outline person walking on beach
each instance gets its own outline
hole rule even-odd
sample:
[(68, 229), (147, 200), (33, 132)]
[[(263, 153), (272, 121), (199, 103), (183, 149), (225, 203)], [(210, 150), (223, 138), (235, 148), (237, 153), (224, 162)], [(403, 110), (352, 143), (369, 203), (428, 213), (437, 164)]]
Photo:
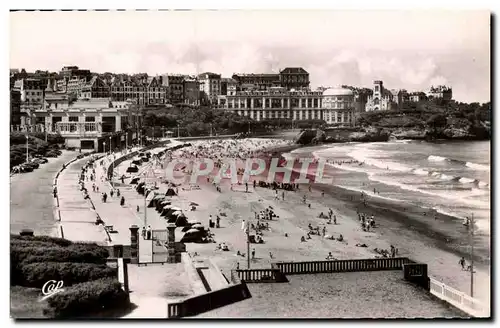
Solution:
[(248, 184), (249, 183), (245, 182), (245, 192), (248, 193)]
[(462, 271), (465, 270), (465, 259), (463, 256), (459, 261), (460, 266), (461, 264)]
[(125, 200), (124, 196), (122, 196), (120, 201), (120, 205), (123, 206), (125, 205)]
[(146, 238), (147, 240), (151, 240), (152, 234), (152, 230), (150, 224), (147, 228), (146, 233)]
[(333, 221), (335, 225), (337, 224), (337, 220), (336, 215), (333, 215)]
[(241, 229), (241, 230), (245, 230), (246, 228), (246, 224), (245, 220), (242, 220)]
[(113, 189), (111, 189), (110, 192), (110, 196), (113, 197), (114, 193)]
[(255, 249), (252, 249), (252, 259), (255, 259)]
[(323, 227), (322, 234), (323, 238), (326, 234), (326, 227)]

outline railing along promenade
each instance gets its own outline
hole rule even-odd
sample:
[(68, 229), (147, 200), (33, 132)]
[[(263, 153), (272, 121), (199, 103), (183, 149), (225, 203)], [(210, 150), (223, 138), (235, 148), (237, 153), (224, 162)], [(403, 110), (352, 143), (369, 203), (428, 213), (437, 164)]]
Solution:
[(368, 271), (391, 270), (398, 270), (402, 269), (404, 264), (415, 263), (415, 262), (407, 258), (403, 257), (401, 258), (390, 258), (368, 259), (338, 260), (317, 261), (301, 262), (279, 262), (273, 263), (273, 266), (280, 270), (281, 273), (286, 274), (300, 274), (323, 273), (346, 272)]
[(234, 270), (230, 273), (232, 277), (237, 276), (238, 280), (244, 281), (248, 283), (260, 283), (271, 282), (269, 283), (278, 282), (288, 282), (285, 275), (279, 269), (275, 268), (269, 269), (256, 269), (238, 270)]
[(490, 314), (490, 308), (480, 301), (467, 295), (466, 294), (455, 289), (440, 282), (433, 278), (429, 278), (430, 280), (430, 293), (439, 298), (447, 302), (461, 310), (467, 313), (476, 317), (488, 317)]

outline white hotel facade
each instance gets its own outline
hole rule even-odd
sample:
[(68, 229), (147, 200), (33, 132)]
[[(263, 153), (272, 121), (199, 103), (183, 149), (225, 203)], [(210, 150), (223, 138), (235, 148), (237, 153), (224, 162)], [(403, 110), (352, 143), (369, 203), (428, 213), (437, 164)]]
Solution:
[(354, 95), (352, 91), (348, 89), (338, 88), (331, 88), (324, 91), (297, 90), (292, 90), (288, 91), (282, 88), (270, 88), (269, 90), (263, 91), (237, 91), (231, 94), (218, 97), (218, 107), (242, 116), (247, 116), (256, 121), (275, 119), (284, 119), (297, 121), (302, 120), (325, 120), (329, 125), (346, 126), (350, 126), (354, 124)]

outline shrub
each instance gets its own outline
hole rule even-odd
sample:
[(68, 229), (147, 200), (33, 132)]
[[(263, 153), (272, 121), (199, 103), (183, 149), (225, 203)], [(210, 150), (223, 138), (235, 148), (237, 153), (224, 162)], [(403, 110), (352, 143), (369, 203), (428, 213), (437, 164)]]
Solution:
[(58, 293), (47, 299), (48, 308), (44, 309), (44, 315), (54, 318), (72, 318), (85, 317), (91, 314), (95, 314), (99, 312), (115, 309), (122, 309), (130, 305), (128, 294), (122, 289), (121, 284), (115, 279), (107, 278), (94, 281), (78, 284), (66, 289), (62, 292)]
[[(20, 240), (32, 242), (47, 242), (55, 244), (61, 246), (68, 246), (73, 244), (73, 242), (69, 240), (61, 238), (54, 237), (48, 236), (25, 236), (15, 235), (11, 234), (11, 242), (14, 240)], [(91, 244), (94, 245), (96, 244)]]
[(79, 283), (110, 277), (117, 277), (117, 269), (109, 267), (105, 265), (101, 265), (89, 263), (53, 262), (41, 262), (37, 263), (31, 263), (27, 264), (21, 263), (20, 270), (22, 277), (23, 286), (30, 287), (35, 287), (42, 288), (45, 283), (50, 280), (63, 281), (64, 286), (70, 286)]
[(38, 262), (79, 262), (88, 263), (105, 264), (106, 259), (109, 255), (107, 250), (105, 248), (95, 245), (75, 244), (65, 247), (55, 246), (47, 246), (43, 244), (39, 245), (35, 244), (31, 246), (21, 245), (11, 245), (11, 266), (21, 262), (29, 263)]

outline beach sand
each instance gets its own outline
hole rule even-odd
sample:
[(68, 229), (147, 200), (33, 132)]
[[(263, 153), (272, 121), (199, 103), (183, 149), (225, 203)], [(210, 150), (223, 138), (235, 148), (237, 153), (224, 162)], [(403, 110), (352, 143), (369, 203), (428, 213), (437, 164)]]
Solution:
[[(313, 185), (312, 192), (308, 191), (307, 185), (301, 185), (299, 192), (285, 191), (285, 200), (281, 200), (282, 193), (279, 189), (279, 200), (275, 200), (275, 192), (270, 189), (258, 187), (254, 190), (249, 182), (249, 192), (245, 192), (245, 185), (235, 185), (231, 192), (229, 179), (221, 180), (221, 194), (204, 178), (198, 178), (199, 190), (183, 190), (188, 184), (179, 187), (179, 196), (184, 202), (191, 201), (199, 204), (195, 212), (186, 212), (188, 219), (197, 219), (207, 228), (210, 214), (214, 221), (218, 213), (225, 213), (221, 218), (221, 227), (212, 229), (216, 243), (200, 244), (190, 243), (186, 244), (188, 252), (204, 258), (211, 258), (222, 270), (228, 276), (231, 269), (247, 267), (247, 256), (236, 256), (237, 251), (247, 254), (246, 236), (241, 227), (242, 219), (256, 223), (253, 214), (271, 205), (279, 217), (270, 221), (265, 220), (260, 222), (269, 223), (270, 231), (263, 231), (264, 244), (250, 244), (251, 250), (255, 250), (255, 258), (250, 260), (250, 268), (268, 268), (271, 262), (284, 261), (324, 260), (330, 251), (336, 259), (373, 258), (377, 255), (373, 249), (389, 249), (391, 244), (398, 248), (400, 256), (405, 256), (429, 265), (429, 274), (436, 279), (465, 293), (469, 291), (470, 273), (460, 269), (456, 252), (456, 241), (447, 237), (439, 228), (440, 224), (425, 222), (435, 218), (422, 216), (422, 209), (368, 196), (367, 208), (362, 208), (358, 192), (346, 190), (332, 185)], [(478, 266), (475, 281), (475, 297), (489, 302), (489, 273), (484, 269), (488, 263)], [(300, 238), (306, 235), (308, 224), (328, 229), (326, 234), (336, 237), (342, 234), (344, 238), (343, 242), (325, 239), (320, 236), (312, 235), (310, 240), (301, 243)], [(377, 227), (367, 233), (361, 229), (356, 212), (357, 207), (362, 212), (370, 215), (374, 214)], [(329, 207), (337, 217), (337, 225), (327, 224), (327, 220), (316, 218), (320, 212), (327, 213)], [(229, 251), (215, 251), (217, 244), (223, 242), (229, 246)], [(302, 203), (302, 197), (305, 193), (311, 208)], [(265, 172), (255, 180), (266, 180), (268, 172)], [(365, 243), (368, 247), (357, 247), (356, 243)], [(160, 216), (151, 209), (151, 215)]]

